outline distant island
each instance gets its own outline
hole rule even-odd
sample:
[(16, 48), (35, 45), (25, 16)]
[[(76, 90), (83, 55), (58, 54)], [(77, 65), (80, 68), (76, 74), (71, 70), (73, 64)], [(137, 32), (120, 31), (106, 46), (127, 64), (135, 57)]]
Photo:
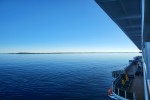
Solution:
[(40, 53), (26, 52), (19, 52), (17, 53), (7, 53), (10, 54), (80, 54), (93, 53), (143, 53), (141, 52), (56, 52), (44, 53)]

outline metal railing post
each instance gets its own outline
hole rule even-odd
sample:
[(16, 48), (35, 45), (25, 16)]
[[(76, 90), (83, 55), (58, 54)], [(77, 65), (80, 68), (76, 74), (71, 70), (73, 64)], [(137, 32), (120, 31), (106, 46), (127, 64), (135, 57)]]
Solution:
[(119, 91), (119, 87), (118, 90), (118, 95), (120, 95)]
[(126, 95), (126, 89), (125, 92), (125, 98), (127, 98)]
[(133, 100), (136, 100), (136, 97), (134, 92), (133, 95)]
[(113, 86), (114, 92), (115, 94), (115, 86)]

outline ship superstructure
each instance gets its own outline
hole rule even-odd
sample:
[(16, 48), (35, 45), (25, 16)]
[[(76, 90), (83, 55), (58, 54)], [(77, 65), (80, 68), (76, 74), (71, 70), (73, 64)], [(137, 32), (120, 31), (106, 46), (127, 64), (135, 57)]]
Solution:
[(95, 0), (97, 3), (106, 13), (119, 27), (130, 39), (137, 47), (142, 52), (142, 56), (135, 57), (130, 63), (129, 66), (125, 67), (126, 68), (121, 71), (115, 71), (113, 72), (113, 76), (115, 79), (112, 84), (112, 92), (110, 96), (111, 97), (116, 99), (129, 100), (127, 99), (141, 100), (146, 99), (144, 100), (149, 100), (150, 94), (150, 0)]

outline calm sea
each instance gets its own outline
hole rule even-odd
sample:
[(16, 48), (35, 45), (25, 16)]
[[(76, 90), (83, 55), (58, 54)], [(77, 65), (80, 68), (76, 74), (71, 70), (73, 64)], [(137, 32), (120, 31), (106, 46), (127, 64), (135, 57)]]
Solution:
[(99, 53), (95, 54), (0, 54), (0, 100), (111, 100), (107, 95), (107, 90), (111, 85), (112, 80), (111, 73), (114, 70), (122, 69), (124, 67), (128, 64), (128, 60), (132, 59), (135, 56), (140, 55), (137, 53)]

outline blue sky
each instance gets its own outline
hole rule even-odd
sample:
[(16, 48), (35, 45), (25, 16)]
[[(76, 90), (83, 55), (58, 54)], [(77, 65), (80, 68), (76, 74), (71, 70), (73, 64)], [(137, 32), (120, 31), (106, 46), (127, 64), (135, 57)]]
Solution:
[(96, 52), (113, 52), (118, 51), (123, 52), (125, 51), (130, 52), (140, 51), (136, 47), (128, 38), (118, 27), (105, 13), (95, 2), (94, 0), (0, 0), (0, 15), (1, 13), (0, 20), (0, 52), (45, 52), (87, 52), (91, 51)]

